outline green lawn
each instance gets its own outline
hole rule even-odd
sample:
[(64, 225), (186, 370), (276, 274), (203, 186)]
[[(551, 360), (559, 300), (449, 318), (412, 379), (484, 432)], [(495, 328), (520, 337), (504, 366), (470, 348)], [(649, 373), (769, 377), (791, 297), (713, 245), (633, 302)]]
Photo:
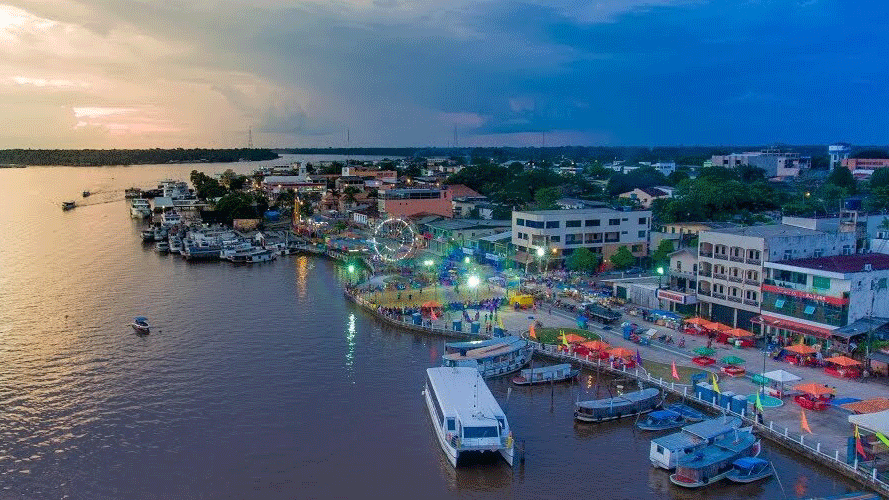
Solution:
[(538, 328), (535, 332), (539, 342), (546, 344), (558, 344), (562, 342), (560, 336), (563, 331), (566, 335), (573, 334), (579, 335), (590, 340), (600, 340), (601, 337), (598, 334), (584, 330), (572, 328)]
[(674, 382), (684, 384), (691, 384), (691, 375), (707, 371), (702, 369), (682, 366), (677, 365), (677, 370), (680, 380), (675, 380), (672, 376), (671, 369), (671, 365), (643, 359), (642, 366), (650, 373), (653, 378), (662, 378), (666, 382)]

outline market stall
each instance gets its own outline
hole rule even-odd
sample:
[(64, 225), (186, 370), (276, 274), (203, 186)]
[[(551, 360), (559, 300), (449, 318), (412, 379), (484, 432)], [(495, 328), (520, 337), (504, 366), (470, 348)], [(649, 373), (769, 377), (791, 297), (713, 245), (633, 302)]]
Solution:
[(700, 347), (693, 350), (698, 356), (692, 359), (693, 362), (701, 366), (707, 366), (711, 365), (715, 363), (715, 359), (711, 357), (715, 352), (714, 349), (706, 347)]
[(725, 366), (722, 366), (721, 371), (727, 375), (734, 377), (743, 376), (747, 371), (741, 366), (745, 361), (745, 360), (736, 356), (728, 356), (723, 358), (719, 361)]
[(861, 362), (845, 356), (833, 356), (835, 357), (825, 358), (823, 361), (826, 365), (823, 372), (836, 377), (845, 378), (857, 378), (861, 376), (861, 370), (860, 368)]
[(835, 389), (824, 385), (818, 384), (811, 383), (794, 386), (794, 390), (801, 392), (794, 397), (794, 401), (803, 408), (811, 410), (820, 411), (827, 409), (830, 405), (830, 401), (835, 394)]

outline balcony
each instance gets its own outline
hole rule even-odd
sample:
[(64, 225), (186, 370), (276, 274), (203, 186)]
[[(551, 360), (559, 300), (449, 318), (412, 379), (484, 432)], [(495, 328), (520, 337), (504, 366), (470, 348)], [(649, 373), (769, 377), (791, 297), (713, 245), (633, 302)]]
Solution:
[(744, 299), (743, 303), (747, 305), (754, 306), (759, 306), (759, 302), (755, 300), (749, 299)]
[(713, 274), (713, 278), (716, 279), (726, 280), (727, 279), (727, 275), (725, 274)]
[(711, 296), (711, 292), (708, 290), (699, 290), (697, 293), (698, 295)]
[(755, 286), (759, 286), (760, 284), (761, 283), (757, 280), (751, 279), (745, 279), (744, 282), (746, 284)]
[(732, 256), (728, 259), (734, 262), (744, 263), (744, 257)]
[(712, 256), (714, 257), (714, 258), (722, 260), (728, 260), (728, 256), (725, 254), (716, 254)]
[(729, 276), (728, 279), (728, 281), (739, 283), (741, 283), (743, 282), (742, 278), (734, 276)]
[(761, 265), (762, 261), (759, 259), (746, 258), (746, 264)]
[(712, 276), (712, 272), (708, 270), (699, 270), (699, 275), (707, 277), (711, 277)]
[(726, 294), (714, 292), (710, 295), (714, 298), (725, 300), (726, 298)]
[(728, 295), (727, 300), (734, 302), (741, 303), (742, 301), (741, 297), (729, 296)]
[(713, 256), (713, 255), (712, 251), (708, 251), (701, 250), (700, 249), (699, 254), (701, 257), (708, 257), (712, 258)]

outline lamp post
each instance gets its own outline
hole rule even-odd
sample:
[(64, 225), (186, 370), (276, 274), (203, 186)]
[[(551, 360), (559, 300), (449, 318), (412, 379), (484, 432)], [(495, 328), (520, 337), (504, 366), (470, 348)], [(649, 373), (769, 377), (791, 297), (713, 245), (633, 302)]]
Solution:
[(541, 265), (545, 254), (545, 252), (544, 248), (540, 247), (536, 248), (536, 252), (538, 259), (538, 273), (542, 273)]
[[(433, 274), (432, 279), (434, 287), (434, 294), (437, 301), (437, 291), (438, 277)], [(423, 263), (427, 270), (427, 272), (431, 270), (429, 269), (433, 266), (434, 262), (432, 259), (426, 259)]]
[(658, 267), (656, 271), (657, 271), (659, 279), (659, 283), (658, 288), (659, 290), (662, 286), (662, 277), (663, 277), (665, 273), (664, 269), (661, 265), (660, 267)]
[(475, 289), (476, 294), (476, 300), (478, 303), (478, 286), (480, 282), (479, 276), (474, 275), (470, 275), (467, 280), (467, 284), (470, 289)]
[(355, 268), (354, 264), (349, 264), (347, 268), (348, 272), (350, 275), (350, 284), (354, 284), (353, 281), (354, 274), (355, 272)]

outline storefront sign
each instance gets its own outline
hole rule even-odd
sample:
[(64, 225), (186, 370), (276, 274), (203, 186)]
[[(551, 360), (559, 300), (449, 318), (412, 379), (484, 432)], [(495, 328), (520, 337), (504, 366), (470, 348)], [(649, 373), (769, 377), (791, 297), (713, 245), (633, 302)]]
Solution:
[(814, 293), (801, 291), (769, 285), (762, 285), (762, 290), (764, 291), (805, 299), (828, 303), (841, 306), (849, 303), (849, 299), (819, 295)]
[(697, 299), (696, 295), (686, 294), (669, 290), (659, 289), (657, 293), (657, 298), (684, 305), (697, 303)]
[(500, 261), (501, 257), (495, 254), (490, 253), (486, 253), (485, 256), (486, 259), (492, 261)]

